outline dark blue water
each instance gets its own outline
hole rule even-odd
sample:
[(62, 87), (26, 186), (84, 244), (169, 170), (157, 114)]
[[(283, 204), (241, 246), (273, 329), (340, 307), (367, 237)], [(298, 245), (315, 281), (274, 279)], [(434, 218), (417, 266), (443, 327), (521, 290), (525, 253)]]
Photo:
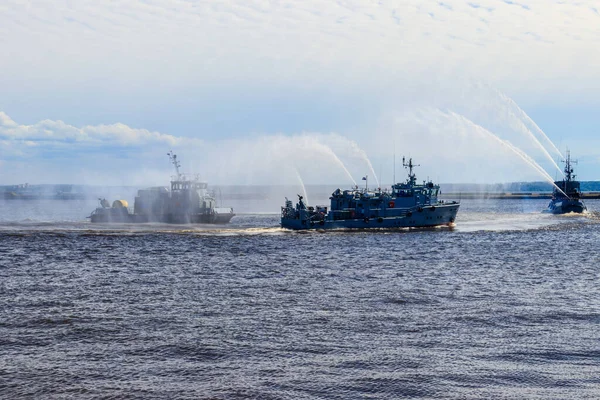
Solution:
[(540, 214), (547, 201), (506, 201), (495, 202), (475, 201), (463, 203), (455, 229), (378, 232), (294, 233), (278, 229), (278, 215), (241, 214), (227, 228), (165, 226), (92, 226), (80, 215), (86, 207), (33, 205), (0, 204), (0, 381), (1, 398), (161, 398), (252, 399), (463, 398), (591, 399), (600, 398), (600, 235), (599, 202), (587, 202), (592, 212), (585, 216), (556, 216)]

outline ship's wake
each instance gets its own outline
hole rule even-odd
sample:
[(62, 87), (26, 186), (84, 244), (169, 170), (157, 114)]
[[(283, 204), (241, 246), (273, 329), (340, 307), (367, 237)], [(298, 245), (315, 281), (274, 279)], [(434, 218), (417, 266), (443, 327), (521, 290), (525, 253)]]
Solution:
[(572, 213), (556, 215), (555, 214), (538, 212), (513, 214), (481, 213), (474, 213), (464, 214), (457, 219), (456, 232), (503, 231), (519, 231), (553, 229), (558, 229), (575, 224), (579, 224), (600, 223), (600, 212), (594, 211), (582, 213)]
[(5, 234), (28, 235), (39, 233), (46, 234), (55, 234), (59, 235), (76, 234), (87, 236), (145, 235), (152, 234), (169, 234), (215, 236), (248, 236), (284, 234), (288, 231), (277, 226), (249, 227), (214, 225), (182, 225), (158, 224), (91, 224), (86, 222), (56, 221), (49, 222), (31, 221), (23, 221), (21, 222), (11, 222), (0, 225), (0, 233)]
[[(586, 210), (583, 215), (586, 217), (591, 220), (600, 222), (600, 211), (594, 211)], [(572, 213), (568, 214), (567, 215), (577, 216), (576, 215), (578, 214)]]
[(202, 235), (211, 236), (247, 236), (270, 235), (286, 234), (287, 230), (277, 227), (266, 227), (244, 228), (197, 228), (189, 228), (157, 231), (161, 233), (184, 234)]

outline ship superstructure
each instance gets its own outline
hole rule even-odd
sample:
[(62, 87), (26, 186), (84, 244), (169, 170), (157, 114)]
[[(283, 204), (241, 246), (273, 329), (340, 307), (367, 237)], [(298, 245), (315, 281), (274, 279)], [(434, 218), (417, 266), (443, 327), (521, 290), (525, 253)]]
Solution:
[(180, 172), (180, 164), (175, 154), (171, 151), (167, 154), (175, 168), (176, 175), (172, 177), (170, 189), (165, 187), (155, 187), (139, 190), (135, 198), (133, 210), (128, 208), (128, 203), (124, 200), (117, 200), (111, 204), (105, 199), (100, 199), (101, 206), (94, 211), (90, 217), (92, 222), (114, 222), (135, 223), (156, 222), (180, 224), (187, 223), (209, 223), (213, 224), (228, 223), (234, 215), (233, 209), (229, 207), (217, 207), (216, 197), (209, 192), (207, 183), (200, 180), (198, 175), (190, 176)]
[(417, 183), (416, 175), (413, 170), (415, 166), (410, 158), (407, 163), (403, 157), (403, 166), (408, 169), (408, 178), (405, 182), (392, 185), (391, 190), (383, 190), (379, 187), (375, 190), (369, 190), (367, 184), (363, 190), (357, 187), (347, 190), (335, 189), (330, 198), (330, 209), (326, 206), (308, 206), (300, 195), (295, 207), (291, 200), (286, 199), (286, 204), (281, 210), (281, 227), (296, 230), (313, 229), (334, 229), (347, 228), (354, 229), (377, 228), (396, 228), (419, 227), (450, 226), (454, 224), (460, 203), (453, 201), (448, 202), (437, 199), (441, 188), (432, 182), (425, 181), (421, 184)]
[(587, 210), (585, 205), (581, 198), (580, 182), (575, 179), (576, 177), (572, 165), (577, 163), (577, 161), (572, 161), (569, 150), (567, 152), (567, 156), (565, 160), (564, 179), (560, 181), (553, 182), (556, 186), (553, 191), (552, 199), (549, 204), (547, 211), (554, 214), (577, 213), (582, 213)]

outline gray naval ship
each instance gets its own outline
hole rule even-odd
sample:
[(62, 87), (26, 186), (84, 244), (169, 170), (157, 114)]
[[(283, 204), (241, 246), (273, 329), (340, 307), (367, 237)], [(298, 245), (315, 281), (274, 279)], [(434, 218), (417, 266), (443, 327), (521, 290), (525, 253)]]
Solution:
[(199, 181), (198, 175), (191, 178), (180, 172), (180, 164), (172, 150), (168, 155), (176, 170), (176, 176), (172, 177), (170, 190), (164, 187), (155, 187), (139, 190), (135, 199), (133, 210), (129, 208), (128, 202), (124, 200), (116, 200), (111, 204), (105, 199), (100, 199), (100, 207), (96, 208), (89, 217), (93, 223), (139, 223), (156, 222), (178, 224), (198, 223), (219, 224), (228, 223), (235, 214), (231, 207), (221, 208), (217, 207), (215, 196), (209, 193), (207, 189), (207, 183)]
[(430, 181), (419, 185), (413, 170), (415, 166), (410, 158), (407, 164), (403, 157), (403, 166), (409, 170), (407, 182), (395, 184), (391, 187), (391, 191), (378, 189), (373, 191), (368, 190), (368, 184), (361, 190), (357, 186), (352, 189), (342, 191), (338, 189), (333, 192), (330, 198), (330, 210), (325, 206), (308, 206), (300, 195), (296, 205), (286, 198), (285, 206), (281, 210), (281, 227), (295, 230), (318, 229), (355, 229), (453, 226), (459, 207), (459, 202), (438, 200), (439, 186)]
[(584, 203), (581, 199), (580, 182), (575, 180), (576, 176), (571, 165), (577, 161), (571, 161), (570, 152), (567, 150), (567, 156), (565, 161), (564, 178), (563, 180), (554, 182), (556, 186), (554, 189), (552, 199), (550, 202), (546, 211), (554, 214), (577, 213), (582, 213), (587, 210), (587, 209)]

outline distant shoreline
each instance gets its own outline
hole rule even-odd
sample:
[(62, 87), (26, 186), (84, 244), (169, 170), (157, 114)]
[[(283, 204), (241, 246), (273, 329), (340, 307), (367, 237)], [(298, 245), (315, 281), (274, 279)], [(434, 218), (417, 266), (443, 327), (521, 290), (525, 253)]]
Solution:
[[(488, 199), (492, 200), (497, 199), (515, 200), (524, 199), (552, 199), (552, 192), (513, 192), (509, 193), (487, 192), (471, 192), (457, 193), (453, 192), (451, 193), (443, 193), (440, 197), (444, 199), (458, 200), (463, 199)], [(600, 199), (600, 192), (581, 192), (581, 199)]]

